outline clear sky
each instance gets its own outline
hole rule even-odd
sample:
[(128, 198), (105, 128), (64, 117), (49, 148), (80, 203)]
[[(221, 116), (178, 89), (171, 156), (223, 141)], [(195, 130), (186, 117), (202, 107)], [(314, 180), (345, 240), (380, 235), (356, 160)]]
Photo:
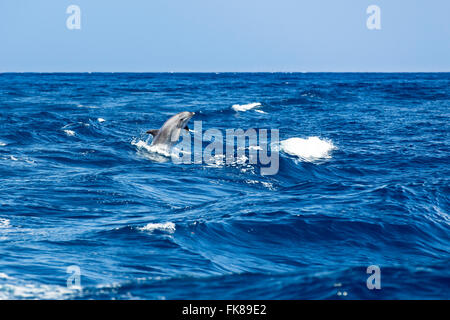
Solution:
[[(0, 72), (51, 72), (122, 71), (139, 72), (190, 71), (197, 72), (218, 71), (329, 71), (333, 72), (348, 71), (450, 71), (450, 0), (216, 0), (0, 0)], [(73, 3), (81, 8), (81, 30), (70, 30), (66, 27), (67, 7)], [(373, 3), (381, 8), (381, 30), (368, 30), (366, 8)]]

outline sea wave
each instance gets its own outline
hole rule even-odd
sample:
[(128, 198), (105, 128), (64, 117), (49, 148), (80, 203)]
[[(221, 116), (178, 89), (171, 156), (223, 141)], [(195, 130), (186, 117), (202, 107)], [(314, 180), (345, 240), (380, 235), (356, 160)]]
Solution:
[(238, 112), (244, 112), (261, 106), (261, 103), (257, 102), (255, 103), (251, 103), (242, 105), (236, 104), (232, 106), (232, 109)]
[(8, 228), (10, 225), (10, 220), (4, 218), (0, 218), (0, 228)]
[(71, 299), (78, 295), (83, 291), (78, 287), (71, 288), (64, 286), (47, 284), (43, 284), (32, 282), (22, 280), (2, 272), (0, 275), (0, 300), (14, 300), (37, 299), (52, 300)]
[[(1, 74), (0, 79), (0, 141), (7, 145), (0, 148), (0, 299), (155, 299), (159, 297), (170, 299), (224, 298), (233, 299), (439, 299), (448, 296), (449, 174), (448, 154), (450, 149), (448, 130), (450, 74), (207, 74)], [(211, 164), (180, 165), (171, 158), (173, 151), (151, 147), (152, 139), (143, 130), (160, 127), (170, 116), (182, 110), (193, 110), (203, 123), (202, 133), (213, 127), (224, 133), (229, 128), (278, 129), (281, 143), (270, 140), (270, 150), (280, 150), (277, 174), (261, 175), (262, 161), (250, 165), (244, 156), (229, 162), (217, 153), (212, 153)], [(381, 266), (383, 290), (367, 290), (367, 267), (371, 264)], [(67, 267), (75, 264), (80, 266), (82, 293), (66, 289)], [(263, 106), (241, 112), (230, 107), (238, 101), (243, 103), (261, 101)], [(235, 156), (261, 150), (246, 143), (244, 150), (234, 145)], [(192, 141), (191, 156), (206, 149), (207, 140), (197, 149)], [(63, 130), (73, 130), (76, 135), (69, 138)], [(99, 108), (76, 108), (81, 103)], [(168, 162), (148, 161), (153, 157)]]
[(70, 299), (76, 296), (80, 292), (66, 287), (53, 285), (33, 284), (28, 284), (18, 285), (9, 283), (5, 284), (0, 284), (0, 300), (13, 300), (32, 299), (55, 300)]
[(138, 227), (137, 229), (141, 231), (145, 231), (152, 232), (156, 230), (157, 230), (170, 233), (174, 233), (176, 229), (176, 227), (174, 223), (172, 222), (167, 222), (165, 223), (149, 223), (146, 225), (142, 227)]
[(136, 147), (140, 154), (149, 159), (158, 162), (167, 162), (172, 155), (172, 150), (168, 146), (162, 145), (152, 145), (145, 141), (138, 139), (133, 139), (131, 142), (132, 145)]
[(76, 134), (76, 132), (72, 130), (66, 130), (68, 129), (64, 130), (63, 130), (66, 134), (68, 136), (75, 136)]
[(287, 139), (280, 142), (280, 146), (281, 150), (290, 155), (298, 157), (301, 161), (312, 162), (322, 159), (327, 159), (331, 158), (331, 152), (337, 148), (332, 141), (328, 140), (323, 140), (318, 137), (314, 136), (306, 139), (296, 137)]

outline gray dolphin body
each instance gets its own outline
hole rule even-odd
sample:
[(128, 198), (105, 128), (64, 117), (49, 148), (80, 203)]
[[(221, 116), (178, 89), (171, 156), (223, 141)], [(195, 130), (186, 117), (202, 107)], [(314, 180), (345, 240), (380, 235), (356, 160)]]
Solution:
[(161, 145), (170, 147), (171, 146), (178, 141), (181, 134), (181, 129), (189, 130), (187, 126), (187, 122), (194, 116), (195, 112), (189, 112), (185, 111), (177, 114), (168, 119), (158, 131), (158, 129), (148, 130), (146, 133), (153, 135), (153, 140), (151, 145)]

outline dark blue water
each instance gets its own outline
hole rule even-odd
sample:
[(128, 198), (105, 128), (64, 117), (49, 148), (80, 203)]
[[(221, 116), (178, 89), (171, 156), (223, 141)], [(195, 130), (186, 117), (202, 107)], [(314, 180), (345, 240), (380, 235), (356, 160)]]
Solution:
[[(449, 298), (450, 272), (450, 200), (450, 74), (273, 74), (0, 74), (0, 298), (173, 299), (347, 299)], [(266, 128), (280, 129), (280, 139), (319, 137), (307, 146), (314, 148), (314, 141), (326, 141), (334, 146), (325, 156), (310, 160), (281, 151), (278, 175), (261, 175), (256, 165), (229, 165), (215, 166), (152, 161), (136, 143), (146, 141), (145, 130), (159, 127), (170, 116), (184, 110), (197, 112), (193, 120), (203, 121), (203, 129)], [(369, 290), (366, 285), (369, 265), (378, 265), (381, 271), (381, 290)], [(82, 290), (67, 287), (67, 266), (80, 267)], [(259, 102), (261, 106), (244, 112), (231, 109), (232, 105)], [(300, 145), (295, 152), (307, 152)]]

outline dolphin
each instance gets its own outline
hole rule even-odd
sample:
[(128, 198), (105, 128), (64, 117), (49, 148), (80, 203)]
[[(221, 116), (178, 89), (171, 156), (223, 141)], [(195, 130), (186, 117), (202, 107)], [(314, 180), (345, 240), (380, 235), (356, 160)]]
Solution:
[(194, 112), (189, 112), (185, 111), (177, 114), (168, 119), (158, 131), (158, 129), (154, 129), (146, 131), (147, 134), (153, 135), (153, 140), (150, 146), (160, 145), (169, 147), (178, 141), (181, 134), (181, 129), (189, 130), (187, 123), (195, 114)]

